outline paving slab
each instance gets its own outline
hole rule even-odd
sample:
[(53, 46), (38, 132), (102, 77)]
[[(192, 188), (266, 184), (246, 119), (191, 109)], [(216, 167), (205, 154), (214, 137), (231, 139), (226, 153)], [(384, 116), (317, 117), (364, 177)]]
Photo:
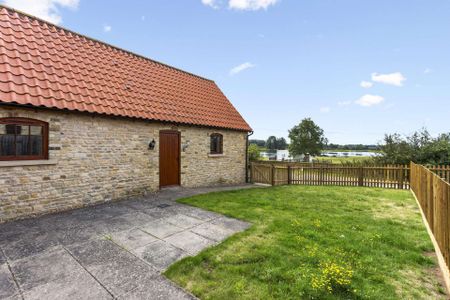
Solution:
[(0, 265), (4, 264), (5, 262), (6, 264), (6, 257), (4, 255), (2, 250), (1, 249), (0, 247)]
[(98, 224), (97, 228), (103, 232), (107, 233), (111, 233), (123, 231), (134, 227), (134, 223), (128, 218), (127, 219), (126, 215), (122, 215), (116, 217), (110, 218), (101, 222), (101, 224)]
[(111, 234), (112, 241), (129, 250), (138, 248), (144, 246), (157, 240), (157, 238), (148, 234), (141, 230), (137, 228), (133, 228), (131, 229)]
[(214, 241), (218, 242), (223, 240), (235, 233), (235, 231), (231, 229), (212, 224), (208, 222), (207, 222), (190, 229), (190, 231)]
[(83, 226), (78, 227), (74, 227), (66, 230), (61, 230), (56, 233), (56, 237), (59, 243), (63, 245), (68, 245), (80, 243), (85, 242), (92, 239), (97, 239), (105, 234), (107, 230), (101, 227), (95, 226), (96, 227), (90, 226), (89, 227)]
[(160, 220), (167, 222), (176, 226), (182, 228), (186, 229), (191, 228), (204, 222), (204, 221), (191, 217), (181, 214), (175, 214), (170, 216), (169, 216), (162, 219)]
[(164, 300), (170, 299), (171, 300), (190, 300), (197, 299), (180, 288), (176, 286), (171, 282), (162, 276), (158, 276), (144, 285), (118, 298), (125, 300)]
[(178, 213), (179, 213), (198, 219), (203, 221), (207, 221), (218, 218), (224, 216), (213, 212), (190, 206), (184, 205), (176, 205), (178, 206), (174, 206), (173, 210)]
[(21, 238), (13, 241), (2, 243), (1, 247), (5, 255), (9, 261), (11, 261), (19, 259), (40, 253), (50, 248), (58, 245), (58, 242), (54, 233), (52, 232), (44, 233), (36, 232), (32, 229), (29, 229), (26, 231), (17, 235)]
[(101, 216), (107, 218), (114, 217), (118, 217), (129, 212), (131, 212), (135, 210), (131, 208), (124, 205), (120, 205), (123, 203), (113, 202), (109, 202), (111, 203), (107, 203), (98, 205), (92, 207), (92, 209), (95, 209), (98, 214), (103, 215)]
[(97, 209), (96, 205), (91, 207), (87, 207), (78, 209), (67, 213), (68, 214), (67, 218), (75, 219), (79, 222), (85, 222), (103, 220), (110, 218), (111, 216), (107, 214), (105, 214), (104, 210), (100, 209)]
[(223, 216), (221, 217), (210, 221), (211, 224), (219, 226), (233, 231), (238, 232), (243, 231), (250, 227), (250, 224), (246, 222), (239, 220)]
[(48, 281), (31, 289), (24, 292), (23, 296), (25, 300), (58, 299), (85, 300), (89, 299), (94, 300), (113, 299), (113, 296), (105, 289), (91, 276), (87, 272), (71, 274), (70, 276), (61, 277), (51, 281)]
[(167, 242), (193, 255), (198, 253), (205, 248), (214, 245), (215, 241), (208, 239), (190, 231), (184, 231), (179, 233), (175, 234), (164, 239)]
[(162, 240), (159, 240), (143, 247), (132, 250), (134, 254), (142, 259), (159, 270), (164, 270), (176, 261), (181, 259), (189, 255), (188, 253)]
[(146, 284), (157, 274), (157, 270), (136, 257), (131, 255), (127, 258), (114, 258), (107, 262), (96, 265), (92, 265), (86, 268), (92, 275), (94, 277), (114, 295), (114, 297), (118, 297), (137, 288), (138, 287)]
[(0, 264), (0, 299), (3, 299), (16, 298), (20, 296), (19, 292), (11, 274), (6, 264)]
[(79, 263), (85, 267), (105, 263), (112, 259), (118, 258), (125, 254), (124, 249), (104, 237), (101, 238), (93, 239), (85, 242), (76, 244), (70, 245), (66, 247), (67, 249)]
[(122, 215), (122, 218), (126, 219), (129, 223), (133, 225), (133, 227), (138, 227), (145, 224), (156, 220), (157, 218), (148, 214), (141, 212), (135, 211), (133, 212)]
[(129, 200), (131, 201), (126, 201), (125, 205), (132, 209), (136, 211), (140, 211), (146, 209), (154, 207), (158, 204), (150, 199), (152, 198), (138, 198), (140, 199)]
[(172, 208), (173, 203), (171, 206), (165, 207), (152, 207), (141, 211), (148, 215), (152, 216), (155, 219), (159, 219), (171, 216), (176, 213)]
[(35, 287), (60, 278), (83, 274), (84, 270), (82, 268), (72, 257), (68, 252), (61, 247), (58, 246), (36, 255), (17, 260), (11, 263), (11, 269), (18, 283), (22, 290), (28, 290)]
[(110, 241), (99, 239), (68, 247), (69, 250), (78, 261), (85, 267), (87, 271), (112, 293), (115, 297), (119, 296), (136, 288), (151, 277), (157, 274), (157, 270), (144, 262), (139, 258)]
[(21, 239), (21, 234), (26, 231), (26, 227), (21, 224), (19, 223), (21, 222), (12, 222), (4, 224), (0, 224), (0, 246), (3, 245), (10, 243)]
[(145, 232), (146, 232), (158, 238), (162, 239), (175, 233), (183, 231), (183, 228), (174, 225), (162, 219), (158, 219), (153, 221), (152, 221), (141, 226), (139, 228)]

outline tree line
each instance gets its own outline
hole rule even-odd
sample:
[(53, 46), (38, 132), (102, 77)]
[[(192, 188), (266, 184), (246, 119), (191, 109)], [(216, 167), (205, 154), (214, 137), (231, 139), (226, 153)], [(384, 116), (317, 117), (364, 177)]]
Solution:
[(270, 136), (267, 140), (263, 140), (253, 139), (249, 140), (249, 144), (254, 144), (258, 146), (267, 150), (286, 150), (288, 145), (286, 139), (282, 137), (280, 138), (275, 137), (277, 136)]
[(397, 133), (391, 134), (385, 134), (384, 141), (380, 146), (383, 155), (376, 159), (379, 163), (395, 164), (406, 164), (412, 161), (421, 164), (450, 164), (450, 133), (446, 133), (440, 134), (436, 137), (432, 137), (426, 128), (424, 128), (408, 136), (403, 136)]
[(383, 141), (378, 145), (364, 145), (360, 144), (350, 145), (343, 145), (328, 143), (328, 139), (325, 137), (323, 129), (318, 126), (312, 119), (308, 118), (302, 120), (299, 124), (293, 127), (289, 132), (290, 144), (283, 138), (278, 138), (274, 136), (270, 136), (267, 140), (250, 140), (249, 155), (250, 159), (255, 160), (259, 158), (260, 148), (264, 148), (270, 151), (289, 149), (290, 155), (295, 156), (308, 154), (314, 156), (320, 156), (323, 150), (380, 150), (381, 156), (374, 158), (375, 162), (385, 164), (407, 164), (411, 161), (421, 164), (450, 164), (450, 133), (443, 133), (434, 137), (424, 128), (408, 136), (403, 136), (397, 133), (390, 134), (386, 134)]

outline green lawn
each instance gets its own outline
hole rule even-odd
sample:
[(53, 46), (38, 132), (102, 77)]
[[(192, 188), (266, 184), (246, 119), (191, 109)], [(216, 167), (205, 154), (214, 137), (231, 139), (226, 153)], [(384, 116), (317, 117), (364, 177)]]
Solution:
[(183, 199), (179, 201), (250, 222), (254, 225), (246, 231), (233, 236), (221, 244), (206, 250), (195, 257), (189, 257), (171, 266), (166, 272), (166, 276), (202, 299), (437, 299), (446, 297), (436, 275), (436, 265), (432, 245), (424, 227), (414, 200), (408, 191), (361, 188), (333, 187), (282, 186), (276, 187), (215, 193)]

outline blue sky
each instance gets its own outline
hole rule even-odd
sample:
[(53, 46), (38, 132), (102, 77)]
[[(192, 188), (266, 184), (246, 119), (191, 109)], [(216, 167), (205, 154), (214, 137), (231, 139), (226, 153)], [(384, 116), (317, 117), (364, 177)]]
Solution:
[(450, 131), (450, 0), (384, 0), (372, 1), (350, 0), (194, 0), (105, 1), (83, 0), (3, 0), (4, 3), (50, 20), (70, 29), (202, 76), (215, 80), (255, 131), (254, 137), (264, 139), (271, 135), (287, 137), (288, 130), (305, 117), (310, 117), (323, 128), (331, 143), (378, 143), (386, 132), (408, 134), (425, 125), (433, 134)]

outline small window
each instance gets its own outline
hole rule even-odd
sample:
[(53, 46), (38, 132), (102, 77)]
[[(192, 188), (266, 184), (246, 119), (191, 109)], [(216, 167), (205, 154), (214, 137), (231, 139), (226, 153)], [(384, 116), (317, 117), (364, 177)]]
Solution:
[(213, 154), (223, 154), (223, 137), (221, 134), (215, 133), (210, 135), (210, 153)]
[(48, 159), (48, 124), (45, 122), (37, 120), (22, 118), (0, 118), (0, 160), (31, 160)]

